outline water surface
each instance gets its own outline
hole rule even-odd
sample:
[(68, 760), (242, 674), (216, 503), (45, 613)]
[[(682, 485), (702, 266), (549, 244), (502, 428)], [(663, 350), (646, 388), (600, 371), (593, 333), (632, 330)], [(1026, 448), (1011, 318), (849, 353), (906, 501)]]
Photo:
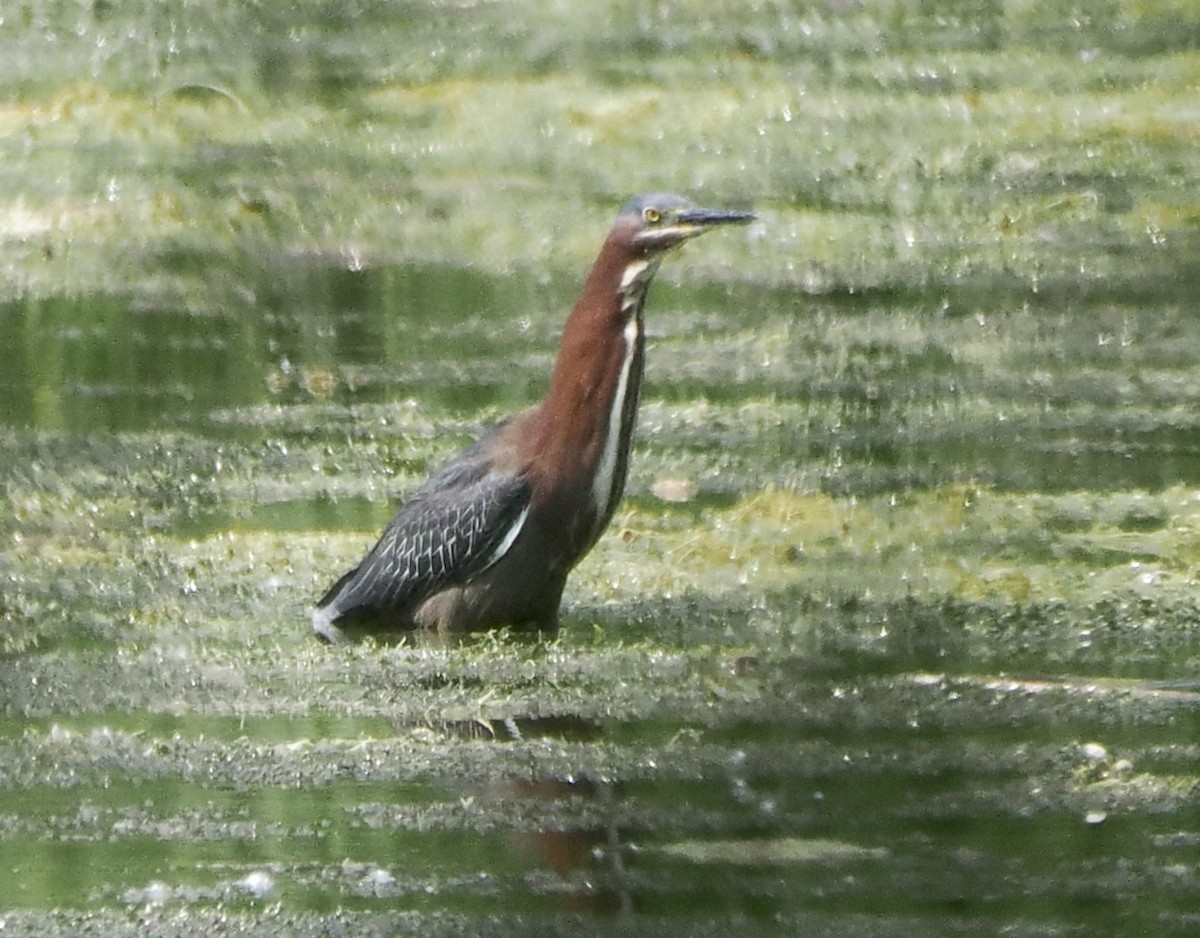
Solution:
[[(1200, 553), (1194, 122), (1199, 12), (1186, 5), (1110, 5), (1087, 14), (972, 2), (909, 10), (873, 3), (790, 9), (621, 4), (588, 16), (523, 4), (252, 8), (34, 5), (3, 27), (0, 372), (0, 851), (8, 871), (0, 916), (6, 934), (197, 934), (231, 926), (271, 934), (589, 934), (1190, 935), (1198, 928), (1200, 835), (1196, 820), (1200, 647), (1194, 580)], [(710, 235), (666, 262), (648, 300), (648, 380), (625, 506), (569, 585), (559, 637), (329, 649), (309, 638), (309, 607), (427, 473), (491, 422), (542, 394), (562, 322), (614, 212), (631, 192), (668, 189), (761, 213), (753, 228)]]

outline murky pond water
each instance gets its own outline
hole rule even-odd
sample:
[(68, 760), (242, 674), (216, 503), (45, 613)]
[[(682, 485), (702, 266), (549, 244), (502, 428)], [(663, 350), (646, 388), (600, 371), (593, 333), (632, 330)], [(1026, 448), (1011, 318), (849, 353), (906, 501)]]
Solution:
[[(906, 7), (871, 2), (790, 8), (618, 4), (601, 16), (521, 4), (248, 8), (33, 4), (1, 20), (0, 197), (0, 480), (0, 930), (7, 934), (486, 934), (1193, 935), (1200, 927), (1200, 393), (1195, 126), (1200, 10), (1185, 4), (1110, 4), (1088, 12), (972, 2)], [(355, 561), (402, 497), (486, 424), (541, 394), (564, 317), (616, 208), (631, 192), (663, 188), (758, 210), (755, 227), (708, 236), (667, 261), (648, 303), (648, 379), (627, 498), (610, 531), (571, 579), (559, 637), (326, 648), (310, 639), (308, 609), (333, 574)]]

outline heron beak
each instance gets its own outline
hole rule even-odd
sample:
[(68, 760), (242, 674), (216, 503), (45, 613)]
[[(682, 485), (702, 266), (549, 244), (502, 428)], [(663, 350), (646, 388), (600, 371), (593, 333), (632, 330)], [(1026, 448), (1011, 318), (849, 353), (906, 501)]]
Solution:
[(758, 217), (753, 213), (741, 211), (698, 208), (691, 208), (680, 212), (676, 219), (676, 224), (694, 226), (701, 230), (722, 225), (737, 224), (748, 224)]
[(649, 227), (638, 233), (634, 241), (653, 250), (667, 250), (718, 226), (749, 223), (758, 217), (750, 212), (689, 207), (678, 210), (667, 217), (668, 224), (658, 227)]
[(718, 226), (747, 224), (756, 219), (756, 215), (750, 212), (701, 208), (687, 208), (675, 215), (671, 229), (676, 232), (680, 240), (688, 240)]

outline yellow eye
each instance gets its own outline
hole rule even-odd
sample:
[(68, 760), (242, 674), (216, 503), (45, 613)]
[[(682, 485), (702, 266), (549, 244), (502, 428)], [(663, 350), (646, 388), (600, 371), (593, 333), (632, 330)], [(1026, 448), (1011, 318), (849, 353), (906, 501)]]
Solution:
[(652, 207), (648, 207), (643, 210), (643, 219), (648, 223), (653, 225), (659, 223), (661, 220), (661, 213), (656, 209)]

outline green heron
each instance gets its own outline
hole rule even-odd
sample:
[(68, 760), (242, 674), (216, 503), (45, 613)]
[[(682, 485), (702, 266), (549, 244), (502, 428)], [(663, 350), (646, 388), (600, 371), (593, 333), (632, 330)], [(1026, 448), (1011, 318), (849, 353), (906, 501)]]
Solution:
[(643, 372), (644, 346), (643, 308), (648, 287), (665, 252), (716, 226), (749, 223), (755, 216), (746, 212), (703, 209), (676, 195), (634, 197), (621, 209), (567, 321), (546, 396), (540, 403), (497, 424), (425, 482), (398, 512), (359, 565), (339, 579), (318, 602), (312, 621), (317, 636), (334, 643), (347, 640), (341, 626), (469, 632), (503, 626), (552, 632), (557, 626), (560, 600), (570, 570), (591, 549), (611, 519), (623, 492)]

